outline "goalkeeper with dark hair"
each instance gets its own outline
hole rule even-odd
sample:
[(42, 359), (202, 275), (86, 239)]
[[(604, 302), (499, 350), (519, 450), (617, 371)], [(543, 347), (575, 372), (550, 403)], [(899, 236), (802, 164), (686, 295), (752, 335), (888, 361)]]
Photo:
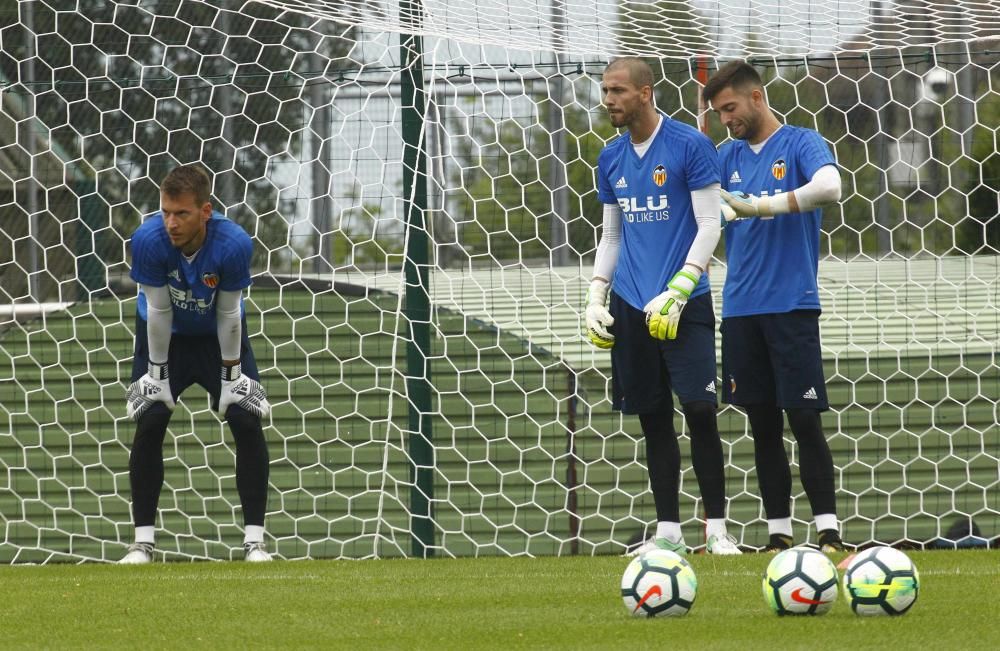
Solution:
[(692, 459), (706, 513), (707, 552), (717, 554), (741, 553), (727, 530), (724, 466), (716, 415), (715, 319), (706, 269), (720, 237), (718, 163), (715, 148), (709, 139), (691, 126), (673, 120), (653, 107), (653, 70), (640, 58), (626, 57), (610, 62), (601, 81), (604, 101), (612, 125), (628, 131), (610, 142), (599, 155), (597, 167), (598, 196), (604, 205), (603, 230), (597, 250), (586, 310), (587, 337), (597, 348), (611, 349), (614, 410), (638, 415), (645, 442), (648, 472), (657, 515), (656, 533), (632, 553), (658, 548), (686, 554), (679, 513), (680, 451), (673, 423), (673, 392), (678, 396), (690, 431)]
[(719, 148), (726, 227), (727, 275), (723, 293), (722, 348), (724, 401), (745, 408), (752, 432), (758, 481), (769, 530), (768, 550), (779, 551), (794, 545), (791, 516), (791, 473), (782, 435), (785, 416), (798, 445), (802, 482), (812, 510), (820, 547), (826, 552), (843, 550), (838, 524), (832, 456), (822, 429), (821, 412), (828, 409), (819, 333), (820, 305), (817, 282), (822, 205), (838, 201), (841, 193), (840, 176), (832, 152), (815, 130), (781, 124), (768, 106), (760, 76), (751, 65), (737, 60), (720, 68), (703, 89), (703, 96), (734, 138)]
[(170, 171), (161, 184), (161, 210), (145, 219), (133, 235), (131, 277), (139, 284), (132, 382), (127, 391), (127, 415), (137, 423), (129, 461), (129, 471), (135, 539), (120, 564), (141, 564), (153, 561), (155, 522), (164, 473), (162, 446), (175, 402), (184, 390), (196, 383), (208, 391), (220, 416), (227, 420), (236, 443), (236, 481), (245, 524), (244, 553), (247, 562), (271, 561), (263, 540), (270, 458), (260, 422), (270, 411), (247, 335), (241, 292), (251, 284), (250, 267), (252, 240), (242, 228), (211, 208), (209, 175), (198, 166), (179, 166)]

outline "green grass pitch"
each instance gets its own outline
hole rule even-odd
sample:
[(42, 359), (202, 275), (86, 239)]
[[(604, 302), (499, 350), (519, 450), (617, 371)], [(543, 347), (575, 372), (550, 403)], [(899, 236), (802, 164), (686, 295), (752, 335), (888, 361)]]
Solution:
[(761, 594), (761, 577), (771, 555), (748, 554), (741, 557), (690, 556), (699, 580), (697, 602), (685, 618), (632, 619), (619, 598), (619, 580), (628, 560), (620, 557), (273, 562), (262, 566), (243, 563), (174, 563), (137, 567), (102, 565), (11, 566), (0, 568), (0, 648), (276, 648), (427, 649), (876, 649), (1000, 649), (997, 596), (1000, 585), (1000, 556), (994, 551), (908, 552), (921, 573), (920, 597), (912, 610), (903, 617), (866, 619), (853, 616), (841, 595), (830, 614), (812, 618), (780, 618), (770, 613)]

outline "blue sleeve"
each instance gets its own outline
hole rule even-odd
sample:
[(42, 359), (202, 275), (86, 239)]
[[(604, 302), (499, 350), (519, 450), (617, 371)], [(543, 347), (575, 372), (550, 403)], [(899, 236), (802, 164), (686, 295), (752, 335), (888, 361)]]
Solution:
[(247, 233), (237, 226), (234, 230), (237, 234), (229, 243), (226, 253), (223, 257), (220, 282), (218, 289), (225, 291), (238, 291), (250, 286), (252, 282), (250, 271), (250, 265), (253, 251), (251, 239)]
[(132, 254), (132, 264), (129, 276), (138, 283), (155, 287), (160, 287), (167, 284), (169, 270), (164, 242), (158, 237), (158, 232), (151, 227), (150, 220), (159, 218), (155, 215), (148, 218), (135, 232), (131, 240)]
[(695, 136), (688, 140), (688, 152), (686, 169), (688, 189), (692, 191), (700, 189), (720, 181), (719, 160), (718, 152), (708, 137), (699, 132), (695, 132)]
[(606, 159), (605, 152), (608, 150), (603, 150), (599, 156), (596, 173), (598, 198), (604, 204), (617, 204), (617, 198), (614, 192), (611, 182), (608, 178), (604, 168)]
[(818, 169), (826, 165), (836, 165), (836, 161), (828, 145), (819, 133), (811, 129), (803, 129), (797, 148), (798, 163), (808, 182)]
[(720, 180), (721, 190), (730, 191), (730, 184), (731, 176), (729, 170), (731, 166), (729, 162), (731, 148), (727, 142), (719, 147), (716, 154), (720, 175)]

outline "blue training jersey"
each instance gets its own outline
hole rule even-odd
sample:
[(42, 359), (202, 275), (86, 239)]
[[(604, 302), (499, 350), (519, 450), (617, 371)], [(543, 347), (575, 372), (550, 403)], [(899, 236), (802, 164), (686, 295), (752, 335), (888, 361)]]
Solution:
[[(638, 156), (627, 133), (611, 141), (599, 154), (597, 169), (598, 198), (605, 204), (617, 204), (621, 209), (621, 248), (612, 283), (615, 292), (630, 305), (640, 310), (653, 298), (666, 290), (668, 281), (682, 268), (697, 233), (697, 225), (691, 201), (691, 192), (719, 182), (718, 160), (715, 148), (709, 138), (693, 127), (662, 115), (660, 129), (642, 158)], [(691, 297), (710, 291), (707, 274), (703, 274)]]
[[(723, 290), (723, 318), (772, 313), (783, 313), (799, 309), (820, 309), (817, 278), (820, 238), (821, 208), (809, 212), (785, 214), (770, 218), (755, 218), (730, 222), (724, 229), (728, 269)], [(735, 140), (720, 146), (719, 154), (723, 190), (770, 196), (793, 190), (809, 182), (816, 171), (823, 166), (836, 164), (828, 145), (815, 130), (785, 125), (776, 131), (756, 155), (744, 140)]]
[[(133, 235), (131, 241), (133, 258), (130, 277), (138, 283), (155, 287), (168, 286), (173, 310), (172, 333), (187, 335), (216, 335), (216, 291), (239, 291), (251, 285), (250, 264), (252, 253), (252, 240), (241, 227), (218, 212), (214, 212), (206, 224), (207, 230), (204, 243), (191, 262), (170, 242), (161, 213), (157, 212), (145, 219)], [(137, 305), (139, 316), (146, 321), (148, 315), (145, 295), (140, 290)]]

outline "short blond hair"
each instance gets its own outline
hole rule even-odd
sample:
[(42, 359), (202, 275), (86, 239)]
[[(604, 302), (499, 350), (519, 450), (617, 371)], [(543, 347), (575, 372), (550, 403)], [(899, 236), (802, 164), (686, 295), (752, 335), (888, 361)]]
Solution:
[(192, 194), (199, 207), (210, 201), (211, 189), (211, 181), (207, 172), (201, 167), (197, 165), (181, 165), (172, 169), (163, 180), (160, 185), (161, 193), (170, 197), (175, 198), (183, 194)]

